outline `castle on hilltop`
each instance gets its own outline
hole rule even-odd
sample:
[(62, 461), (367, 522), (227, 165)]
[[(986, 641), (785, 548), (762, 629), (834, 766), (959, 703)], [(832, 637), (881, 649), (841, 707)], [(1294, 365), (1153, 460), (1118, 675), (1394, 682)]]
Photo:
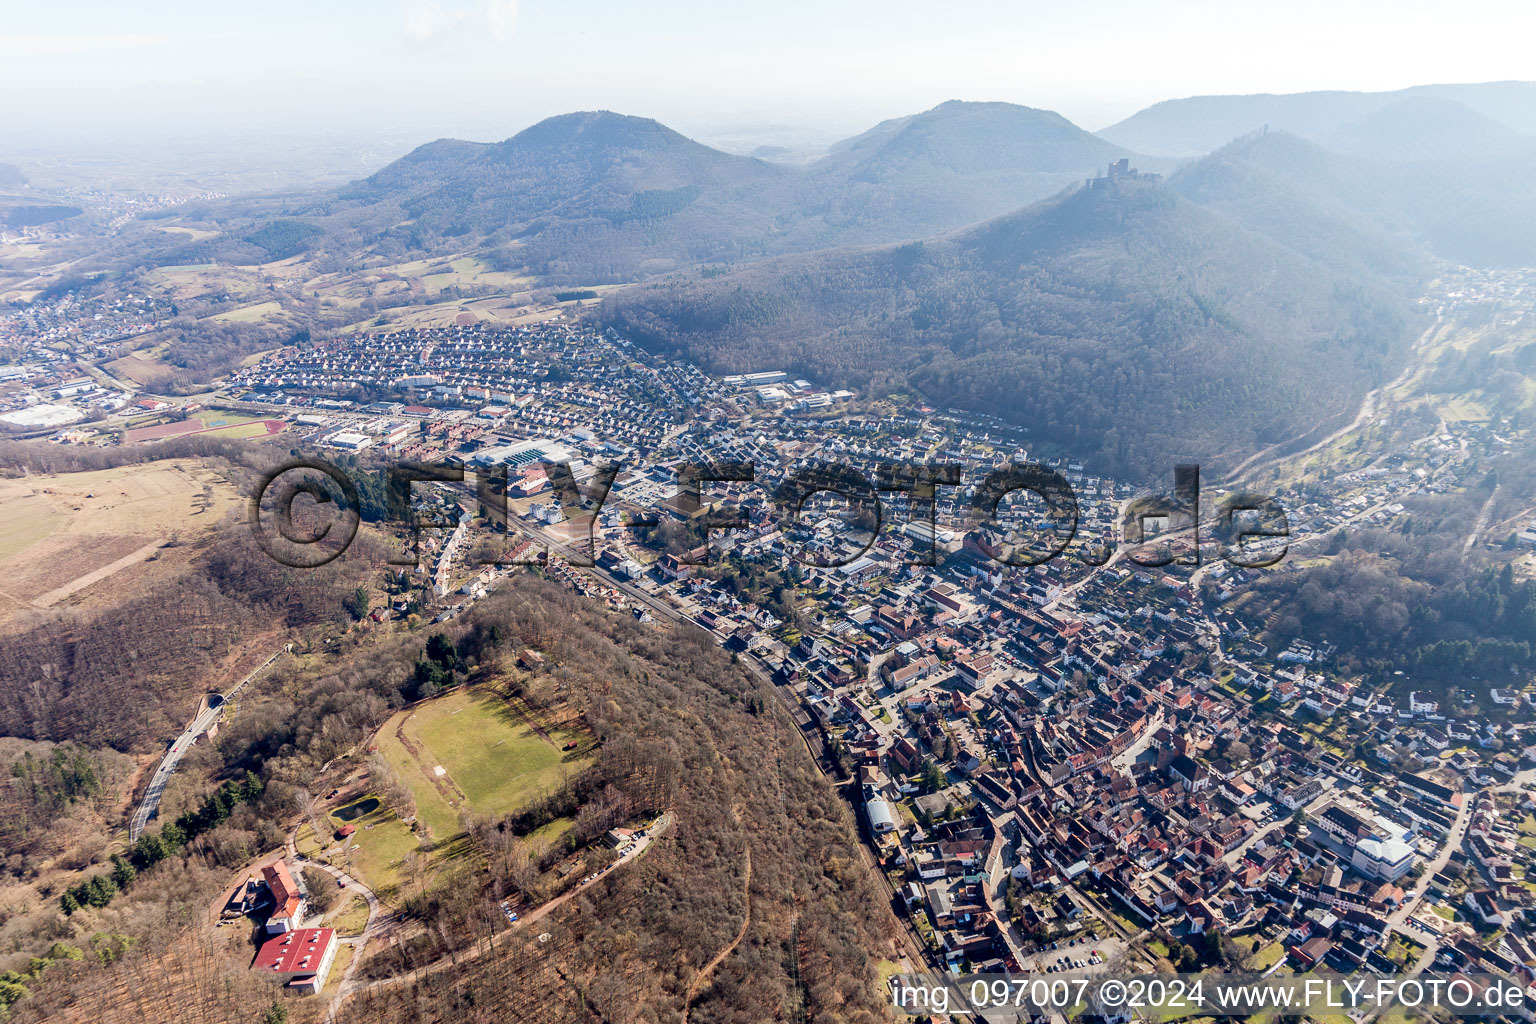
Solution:
[(1105, 187), (1109, 183), (1125, 180), (1137, 180), (1147, 182), (1155, 182), (1161, 179), (1161, 174), (1141, 172), (1129, 166), (1129, 158), (1122, 158), (1109, 164), (1107, 174), (1086, 179), (1086, 187), (1091, 188)]

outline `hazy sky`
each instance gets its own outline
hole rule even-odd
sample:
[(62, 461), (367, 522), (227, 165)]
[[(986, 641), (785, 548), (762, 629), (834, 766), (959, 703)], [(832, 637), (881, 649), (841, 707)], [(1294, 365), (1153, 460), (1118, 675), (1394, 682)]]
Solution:
[(1273, 3), (1112, 0), (1084, 3), (789, 0), (750, 4), (689, 0), (619, 3), (576, 0), (220, 0), (0, 0), (0, 149), (41, 143), (46, 136), (233, 134), (281, 131), (363, 137), (376, 132), (499, 139), (550, 113), (599, 107), (656, 117), (694, 136), (721, 138), (740, 125), (838, 136), (952, 98), (1005, 100), (1054, 109), (1091, 130), (1103, 127), (1158, 99), (1205, 93), (1396, 88), (1412, 84), (1536, 78), (1533, 0), (1288, 1)]

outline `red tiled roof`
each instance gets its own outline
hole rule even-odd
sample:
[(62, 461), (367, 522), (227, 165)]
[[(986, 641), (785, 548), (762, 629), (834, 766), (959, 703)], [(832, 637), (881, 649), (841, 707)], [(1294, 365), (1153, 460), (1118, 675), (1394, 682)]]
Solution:
[(274, 899), (276, 905), (271, 916), (278, 919), (290, 917), (297, 912), (300, 902), (300, 893), (284, 861), (273, 864), (263, 868), (263, 878)]
[(291, 931), (269, 940), (261, 947), (254, 965), (254, 969), (273, 973), (291, 975), (314, 974), (318, 969), (326, 953), (335, 940), (335, 931), (330, 928), (307, 928)]

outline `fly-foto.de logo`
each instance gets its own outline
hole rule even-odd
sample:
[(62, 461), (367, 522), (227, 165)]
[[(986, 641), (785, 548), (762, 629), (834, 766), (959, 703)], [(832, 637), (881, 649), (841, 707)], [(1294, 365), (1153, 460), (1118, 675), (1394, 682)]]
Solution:
[[(820, 462), (795, 467), (771, 480), (760, 480), (756, 464), (745, 460), (675, 465), (677, 491), (666, 507), (706, 541), (703, 551), (681, 559), (684, 564), (708, 564), (708, 537), (719, 532), (754, 528), (754, 521), (742, 504), (728, 497), (705, 504), (706, 491), (721, 484), (736, 492), (762, 487), (767, 501), (757, 506), (785, 539), (786, 556), (805, 565), (828, 569), (852, 564), (874, 545), (888, 516), (886, 496), (903, 496), (911, 523), (925, 524), (905, 556), (907, 565), (935, 565), (939, 500), (944, 488), (962, 489), (969, 500), (949, 503), (959, 527), (980, 554), (1005, 567), (1029, 567), (1067, 554), (1097, 566), (1117, 555), (1144, 568), (1202, 563), (1202, 529), (1209, 531), (1218, 558), (1241, 569), (1270, 567), (1285, 557), (1290, 530), (1285, 511), (1273, 497), (1247, 492), (1224, 494), (1202, 518), (1199, 467), (1177, 465), (1171, 492), (1133, 497), (1117, 510), (1112, 537), (1079, 538), (1083, 510), (1069, 481), (1056, 470), (1034, 463), (1009, 464), (971, 473), (957, 463), (889, 463), (869, 472), (847, 464)], [(292, 567), (316, 567), (332, 561), (350, 547), (365, 513), (358, 482), (334, 464), (313, 457), (288, 461), (262, 474), (248, 502), (248, 520), (257, 542), (272, 558)], [(422, 520), (413, 503), (413, 485), (437, 483), (461, 487), (499, 530), (509, 527), (508, 474), (505, 465), (474, 473), (454, 464), (409, 462), (384, 469), (384, 498), (374, 518), (406, 528), (416, 537), (423, 527), (445, 524)], [(573, 544), (567, 557), (572, 564), (590, 566), (596, 530), (623, 464), (596, 465), (582, 481), (569, 461), (541, 461), (540, 465), (565, 519), (584, 518), (585, 545)], [(833, 501), (841, 507), (839, 543), (809, 542), (809, 511)], [(631, 515), (620, 524), (623, 530), (648, 530), (660, 525), (654, 510)], [(541, 555), (507, 560), (485, 559), (478, 564), (537, 564)], [(301, 496), (308, 496), (307, 514), (299, 517), (294, 509)], [(818, 513), (818, 526), (833, 521)]]

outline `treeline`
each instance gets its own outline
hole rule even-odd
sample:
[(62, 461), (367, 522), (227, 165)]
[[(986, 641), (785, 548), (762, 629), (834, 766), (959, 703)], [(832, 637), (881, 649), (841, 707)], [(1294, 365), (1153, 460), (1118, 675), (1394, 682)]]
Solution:
[(45, 758), (35, 758), (29, 750), (11, 766), (10, 804), (0, 818), (0, 845), (9, 850), (31, 830), (47, 828), (75, 802), (96, 797), (102, 790), (103, 767), (97, 754), (78, 744), (55, 746)]
[(66, 890), (59, 898), (60, 910), (68, 917), (84, 907), (102, 908), (135, 883), (138, 873), (177, 853), (194, 840), (228, 821), (236, 805), (257, 802), (265, 792), (263, 780), (248, 771), (242, 782), (224, 782), (195, 810), (182, 815), (156, 832), (141, 835), (128, 856), (112, 854), (112, 871), (97, 875)]
[(290, 219), (278, 219), (267, 222), (256, 230), (244, 236), (244, 240), (265, 250), (267, 260), (282, 260), (303, 252), (320, 237), (324, 234), (322, 229), (306, 222)]
[[(15, 1004), (30, 994), (29, 985), (40, 981), (49, 968), (60, 961), (76, 961), (84, 959), (84, 950), (60, 941), (53, 944), (44, 955), (30, 957), (27, 972), (11, 971), (0, 973), (0, 1020), (8, 1019)], [(97, 950), (98, 956), (114, 954), (118, 948), (115, 943), (110, 943)]]
[(1516, 580), (1511, 566), (1470, 566), (1457, 577), (1431, 584), (1406, 576), (1395, 561), (1370, 552), (1348, 549), (1327, 564), (1268, 580), (1257, 589), (1262, 599), (1253, 614), (1275, 616), (1269, 639), (1281, 648), (1295, 636), (1335, 644), (1339, 668), (1346, 673), (1367, 672), (1378, 678), (1401, 678), (1402, 686), (1441, 691), (1456, 685), (1476, 696), (1493, 687), (1513, 685), (1536, 669), (1536, 580)]
[[(617, 737), (603, 746), (598, 764), (555, 790), (496, 822), (496, 829), (522, 838), (557, 820), (576, 817), (575, 841), (581, 845), (600, 838), (608, 829), (626, 822), (620, 819), (658, 815), (667, 809), (681, 781), (682, 764), (671, 744), (626, 735)], [(618, 806), (623, 808), (623, 814), (613, 813)]]
[(161, 357), (162, 361), (181, 370), (170, 379), (168, 390), (185, 393), (205, 389), (210, 379), (230, 371), (247, 356), (262, 351), (307, 340), (310, 335), (309, 327), (297, 329), (280, 324), (224, 322), (201, 319), (185, 323), (179, 321), (166, 329), (168, 341)]
[(201, 436), (186, 436), (148, 444), (124, 445), (104, 448), (95, 446), (54, 444), (46, 442), (0, 440), (0, 471), (10, 476), (25, 473), (53, 474), (94, 471), (177, 458), (225, 458), (236, 460), (252, 454), (247, 442)]

